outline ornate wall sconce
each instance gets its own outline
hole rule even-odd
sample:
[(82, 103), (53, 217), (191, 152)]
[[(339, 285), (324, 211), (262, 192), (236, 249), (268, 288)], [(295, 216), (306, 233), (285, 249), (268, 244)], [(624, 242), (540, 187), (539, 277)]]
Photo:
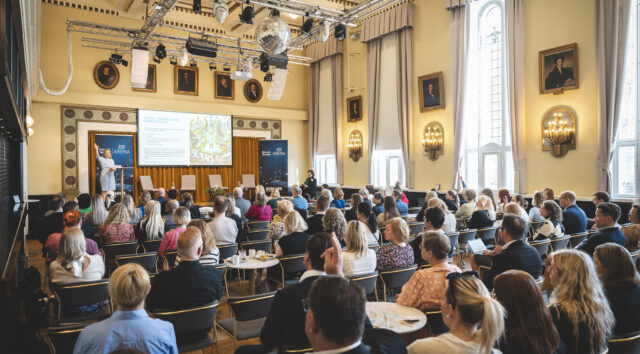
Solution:
[(358, 130), (354, 130), (349, 134), (349, 138), (347, 148), (349, 152), (349, 158), (356, 162), (362, 157), (363, 151), (362, 133)]
[(565, 155), (568, 150), (574, 150), (576, 145), (576, 124), (575, 115), (570, 108), (559, 107), (555, 107), (548, 110), (545, 114), (542, 121), (542, 147), (543, 151), (550, 151), (554, 157), (561, 157)]
[(444, 133), (443, 128), (441, 124), (437, 122), (430, 122), (425, 126), (424, 133), (422, 141), (422, 145), (424, 149), (424, 155), (429, 157), (434, 162), (443, 151)]

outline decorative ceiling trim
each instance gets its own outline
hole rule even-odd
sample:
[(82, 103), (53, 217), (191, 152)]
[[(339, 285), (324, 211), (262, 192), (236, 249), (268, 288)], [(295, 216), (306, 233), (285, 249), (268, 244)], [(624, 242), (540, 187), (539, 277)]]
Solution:
[(77, 9), (89, 11), (106, 14), (112, 15), (119, 16), (119, 12), (115, 10), (104, 8), (75, 3), (71, 1), (55, 0), (41, 0), (42, 3), (67, 7)]

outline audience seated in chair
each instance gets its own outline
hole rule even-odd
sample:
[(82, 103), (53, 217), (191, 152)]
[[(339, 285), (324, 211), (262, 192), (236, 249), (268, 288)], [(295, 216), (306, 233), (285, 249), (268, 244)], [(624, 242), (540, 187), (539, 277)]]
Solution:
[(393, 190), (397, 190), (399, 192), (399, 196), (398, 199), (407, 205), (407, 208), (409, 206), (409, 202), (407, 197), (403, 191), (402, 185), (400, 181), (397, 181), (394, 186), (393, 189)]
[(456, 213), (460, 206), (459, 196), (458, 193), (454, 190), (449, 190), (445, 195), (445, 203), (448, 209), (451, 213)]
[[(64, 284), (85, 281), (99, 280), (104, 276), (105, 268), (102, 257), (99, 253), (92, 255), (88, 254), (86, 250), (86, 240), (81, 230), (76, 227), (72, 227), (63, 232), (59, 242), (57, 258), (49, 266), (51, 282)], [(71, 213), (80, 213), (72, 211)]]
[(233, 190), (233, 195), (235, 200), (235, 204), (240, 210), (240, 215), (243, 216), (248, 211), (251, 206), (251, 202), (243, 198), (243, 191), (242, 187), (235, 187)]
[(625, 236), (626, 242), (625, 246), (629, 252), (633, 252), (638, 250), (638, 244), (640, 241), (640, 205), (633, 205), (630, 210), (628, 217), (631, 224), (627, 226), (622, 229), (623, 235)]
[(122, 197), (122, 202), (125, 206), (126, 207), (129, 214), (130, 219), (130, 223), (135, 225), (136, 224), (143, 218), (142, 213), (140, 209), (136, 207), (135, 207), (133, 199), (130, 194), (125, 194), (123, 198)]
[[(200, 264), (205, 265), (215, 265), (219, 264), (220, 259), (220, 253), (218, 248), (217, 248), (215, 239), (213, 233), (211, 229), (205, 221), (201, 219), (197, 219), (195, 220), (191, 220), (187, 226), (187, 228), (191, 227), (195, 227), (200, 231), (202, 239), (203, 247), (202, 252), (199, 258)], [(176, 266), (180, 264), (181, 260), (179, 254), (176, 258)]]
[(640, 291), (640, 276), (628, 251), (623, 247), (617, 244), (611, 243), (606, 243), (596, 247), (593, 257), (595, 269), (604, 287), (604, 291), (615, 319), (615, 326), (613, 332), (614, 336), (625, 336), (640, 331)]
[(199, 219), (201, 218), (200, 207), (199, 205), (195, 204), (193, 196), (191, 193), (187, 192), (183, 193), (181, 197), (182, 201), (182, 206), (186, 207), (190, 211), (191, 217), (192, 220)]
[[(592, 202), (595, 207), (597, 207), (600, 203), (609, 202), (610, 202), (610, 194), (604, 191), (597, 191), (599, 192), (595, 192), (592, 196)], [(595, 222), (595, 218), (588, 218), (587, 221), (587, 229), (590, 229), (595, 230), (596, 228)]]
[(476, 194), (475, 190), (469, 188), (465, 188), (461, 194), (464, 201), (465, 201), (456, 212), (456, 217), (462, 219), (467, 219), (471, 217), (473, 213), (476, 209), (476, 204), (475, 202), (476, 198)]
[(86, 236), (91, 237), (95, 237), (94, 232), (94, 228), (97, 229), (103, 225), (108, 216), (104, 201), (101, 195), (96, 194), (91, 197), (91, 211), (86, 214), (83, 219), (82, 229)]
[(91, 196), (87, 193), (82, 193), (77, 197), (78, 201), (78, 205), (80, 214), (83, 216), (92, 210), (91, 205)]
[(267, 204), (271, 207), (272, 211), (276, 211), (278, 207), (278, 203), (282, 200), (280, 193), (280, 187), (272, 187), (270, 193)]
[(175, 222), (174, 217), (175, 211), (179, 208), (179, 204), (177, 200), (166, 201), (164, 208), (161, 204), (161, 212), (165, 214), (161, 217), (163, 217), (165, 228), (165, 232), (175, 228), (177, 223)]
[[(429, 268), (418, 270), (404, 286), (396, 301), (400, 305), (421, 309), (438, 307), (439, 308), (442, 302), (446, 283), (445, 279), (448, 274), (454, 272), (462, 272), (458, 267), (447, 262), (449, 252), (451, 251), (451, 243), (448, 237), (440, 231), (432, 231), (424, 232), (420, 238), (422, 243), (420, 248), (421, 252), (421, 258), (427, 261), (430, 266)], [(437, 210), (441, 212), (438, 208), (426, 210)]]
[[(378, 249), (376, 256), (377, 260), (376, 270), (381, 271), (396, 268), (408, 267), (414, 264), (414, 255), (412, 247), (408, 244), (409, 228), (405, 221), (400, 218), (395, 218), (388, 223), (385, 232), (385, 240), (389, 242)], [(401, 290), (399, 289), (387, 289), (387, 296), (393, 297)]]
[(109, 214), (103, 225), (100, 228), (100, 245), (103, 245), (107, 243), (136, 241), (133, 226), (129, 222), (130, 220), (129, 213), (125, 205), (121, 203), (117, 203), (110, 209)]
[(64, 226), (63, 217), (64, 216), (63, 209), (63, 205), (65, 204), (65, 200), (59, 195), (53, 198), (50, 202), (50, 209), (45, 216), (42, 225), (41, 240), (43, 244), (46, 239), (46, 237), (54, 233), (59, 233), (63, 230)]
[(293, 204), (288, 200), (282, 200), (277, 203), (277, 212), (268, 226), (267, 239), (277, 241), (285, 235), (283, 219), (293, 210)]
[(400, 217), (400, 214), (397, 207), (396, 200), (391, 196), (385, 196), (384, 199), (384, 212), (378, 214), (377, 218), (377, 222), (379, 227), (385, 227), (387, 223), (391, 220), (395, 218)]
[(442, 231), (446, 233), (452, 233), (456, 232), (457, 222), (455, 215), (449, 211), (446, 204), (441, 199), (437, 198), (432, 198), (428, 203), (428, 208), (436, 207), (443, 211), (444, 215), (444, 222), (442, 227)]
[(550, 311), (561, 341), (559, 352), (570, 354), (593, 353), (603, 353), (607, 348), (607, 339), (611, 336), (615, 323), (615, 319), (596, 273), (592, 259), (583, 252), (575, 250), (563, 250), (554, 252), (550, 256), (551, 263), (547, 270), (553, 287), (553, 294), (550, 298)]
[(143, 218), (146, 216), (145, 211), (146, 204), (151, 200), (152, 200), (151, 195), (148, 191), (146, 191), (141, 193), (139, 197), (138, 202), (137, 208), (140, 209)]
[(537, 222), (544, 221), (544, 217), (540, 214), (540, 207), (542, 206), (543, 200), (543, 195), (542, 191), (535, 191), (535, 192), (532, 199), (532, 205), (529, 211), (528, 216), (529, 216), (528, 220), (531, 222)]
[(227, 205), (227, 209), (225, 211), (225, 216), (230, 219), (234, 221), (238, 230), (236, 238), (236, 242), (242, 242), (246, 241), (246, 236), (245, 232), (243, 228), (243, 223), (241, 215), (239, 215), (239, 209), (235, 205), (235, 200), (232, 196), (228, 195), (226, 198)]
[(173, 214), (173, 218), (176, 224), (175, 228), (167, 232), (164, 236), (158, 250), (158, 255), (163, 256), (165, 251), (170, 250), (176, 250), (178, 241), (179, 235), (186, 230), (187, 224), (191, 221), (190, 214), (189, 210), (184, 207), (179, 207)]
[(350, 209), (345, 211), (344, 215), (347, 222), (348, 221), (357, 220), (357, 209), (359, 204), (363, 202), (362, 197), (362, 195), (358, 193), (353, 193), (351, 196), (351, 207)]
[(323, 231), (323, 222), (322, 220), (328, 208), (329, 208), (330, 200), (325, 197), (321, 196), (315, 201), (315, 215), (307, 219), (308, 228), (307, 232), (310, 234), (314, 234), (314, 233)]
[(367, 187), (364, 187), (359, 190), (359, 194), (360, 194), (362, 198), (362, 202), (366, 203), (370, 206), (372, 206), (372, 201), (370, 198), (369, 189), (368, 191)]
[(271, 207), (267, 204), (267, 200), (266, 196), (264, 192), (258, 192), (256, 195), (255, 202), (248, 210), (244, 215), (249, 221), (267, 221), (271, 220), (273, 212), (272, 213)]
[(537, 229), (532, 238), (533, 241), (562, 237), (564, 236), (564, 226), (562, 222), (562, 210), (556, 202), (551, 200), (548, 200), (543, 202), (540, 208), (540, 214), (544, 219), (543, 224)]
[(385, 211), (383, 203), (383, 198), (381, 192), (377, 192), (373, 194), (372, 205), (373, 203), (372, 210), (376, 217)]
[(362, 222), (365, 226), (365, 231), (367, 238), (368, 244), (379, 243), (380, 241), (380, 233), (378, 229), (378, 225), (375, 213), (373, 212), (370, 204), (366, 203), (360, 203), (358, 206), (356, 216), (357, 214), (357, 220)]
[(335, 208), (329, 208), (326, 212), (323, 218), (323, 230), (329, 234), (334, 233), (340, 242), (343, 247), (347, 244), (345, 243), (346, 229), (346, 221), (344, 216), (342, 212)]
[[(343, 272), (346, 276), (350, 276), (369, 273), (374, 271), (376, 267), (376, 255), (374, 250), (368, 248), (368, 239), (367, 234), (368, 228), (364, 222), (354, 220), (348, 223), (346, 231), (346, 250), (343, 254)], [(365, 202), (361, 204), (370, 208)]]
[(162, 206), (164, 202), (165, 203), (169, 200), (165, 197), (166, 193), (166, 192), (164, 188), (161, 187), (157, 189), (156, 194), (156, 198), (155, 200), (161, 203)]
[[(436, 207), (432, 207), (425, 210), (424, 223), (424, 232), (432, 231), (436, 231), (444, 233), (442, 229), (445, 217), (444, 213), (441, 209)], [(426, 263), (426, 260), (422, 258), (422, 254), (423, 234), (418, 234), (410, 243), (413, 250), (415, 263), (420, 265)]]
[[(47, 263), (57, 258), (60, 241), (62, 233), (55, 233), (48, 236), (44, 247)], [(64, 216), (63, 220), (65, 227), (62, 232), (72, 229), (81, 229), (82, 223), (82, 217), (78, 211), (68, 211)], [(101, 254), (95, 241), (86, 237), (83, 232), (85, 237), (86, 251), (89, 255), (99, 255)]]
[(625, 238), (617, 223), (621, 215), (621, 208), (616, 204), (608, 202), (598, 204), (596, 211), (595, 224), (597, 228), (597, 233), (590, 236), (577, 246), (576, 249), (586, 252), (588, 255), (592, 256), (597, 246), (609, 242), (616, 243), (624, 247), (626, 243)]
[(466, 226), (469, 228), (474, 228), (476, 229), (489, 227), (493, 226), (496, 217), (494, 207), (489, 196), (483, 195), (478, 198), (478, 200), (476, 203), (476, 210), (472, 213), (471, 217), (467, 222)]
[(292, 202), (295, 210), (296, 209), (307, 211), (308, 209), (308, 202), (302, 195), (302, 189), (298, 186), (292, 186), (291, 189), (293, 197)]
[(342, 188), (338, 187), (334, 189), (333, 196), (334, 198), (330, 203), (331, 208), (344, 209), (346, 205), (346, 203), (344, 199), (344, 193)]
[[(563, 222), (566, 234), (572, 234), (584, 232), (587, 230), (587, 218), (585, 212), (575, 204), (577, 197), (572, 191), (565, 191), (560, 194), (559, 200), (560, 206), (564, 209), (563, 214)], [(551, 199), (548, 199), (548, 194), (545, 198), (545, 200), (553, 200), (553, 191), (551, 191)]]
[(430, 200), (435, 199), (439, 199), (438, 197), (438, 193), (435, 191), (430, 191), (426, 192), (423, 206), (422, 204), (421, 210), (417, 213), (416, 217), (416, 221), (422, 222), (424, 219), (424, 211), (429, 207), (428, 205)]
[(399, 189), (395, 189), (392, 191), (392, 195), (396, 202), (397, 209), (399, 213), (401, 216), (408, 215), (408, 200), (406, 201), (402, 200), (403, 196), (406, 200), (406, 197), (403, 192)]
[(236, 242), (239, 231), (238, 227), (235, 221), (224, 214), (228, 208), (228, 202), (226, 197), (220, 196), (216, 196), (214, 200), (214, 218), (208, 223), (214, 234), (217, 244), (230, 244)]
[(111, 276), (108, 288), (110, 298), (117, 309), (110, 318), (90, 325), (83, 329), (79, 336), (75, 346), (74, 353), (78, 354), (89, 353), (110, 353), (123, 347), (146, 353), (165, 353), (178, 354), (178, 349), (174, 329), (171, 323), (157, 319), (150, 318), (144, 308), (145, 304), (145, 299), (151, 288), (149, 276), (146, 270), (136, 263), (129, 263), (117, 268)]
[(306, 232), (308, 228), (306, 223), (302, 218), (298, 212), (295, 210), (286, 215), (283, 221), (285, 234), (275, 246), (275, 252), (277, 257), (295, 254), (300, 254), (305, 252), (305, 246), (310, 235)]
[(136, 237), (140, 243), (142, 243), (148, 240), (158, 240), (162, 239), (165, 233), (164, 219), (162, 217), (160, 211), (160, 203), (150, 199), (145, 206), (145, 216), (136, 226), (134, 230)]

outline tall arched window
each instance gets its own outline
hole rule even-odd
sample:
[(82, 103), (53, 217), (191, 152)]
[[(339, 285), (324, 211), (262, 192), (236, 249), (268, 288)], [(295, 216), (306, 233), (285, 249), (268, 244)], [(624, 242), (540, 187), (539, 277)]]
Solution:
[(481, 0), (471, 4), (471, 14), (469, 52), (469, 60), (467, 66), (467, 78), (464, 126), (465, 132), (463, 166), (463, 175), (469, 186), (479, 188), (505, 188), (513, 189), (514, 183), (510, 123), (507, 114), (506, 83), (506, 43), (504, 37), (504, 0)]

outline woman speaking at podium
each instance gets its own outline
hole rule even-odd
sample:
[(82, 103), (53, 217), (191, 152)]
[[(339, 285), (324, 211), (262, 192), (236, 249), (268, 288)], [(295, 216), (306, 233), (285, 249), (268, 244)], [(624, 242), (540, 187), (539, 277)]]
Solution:
[(115, 174), (116, 166), (112, 157), (110, 149), (104, 149), (103, 156), (100, 156), (99, 151), (99, 147), (96, 143), (94, 145), (96, 152), (96, 156), (100, 164), (101, 168), (100, 180), (103, 200), (106, 200), (107, 192), (111, 191), (115, 191)]

